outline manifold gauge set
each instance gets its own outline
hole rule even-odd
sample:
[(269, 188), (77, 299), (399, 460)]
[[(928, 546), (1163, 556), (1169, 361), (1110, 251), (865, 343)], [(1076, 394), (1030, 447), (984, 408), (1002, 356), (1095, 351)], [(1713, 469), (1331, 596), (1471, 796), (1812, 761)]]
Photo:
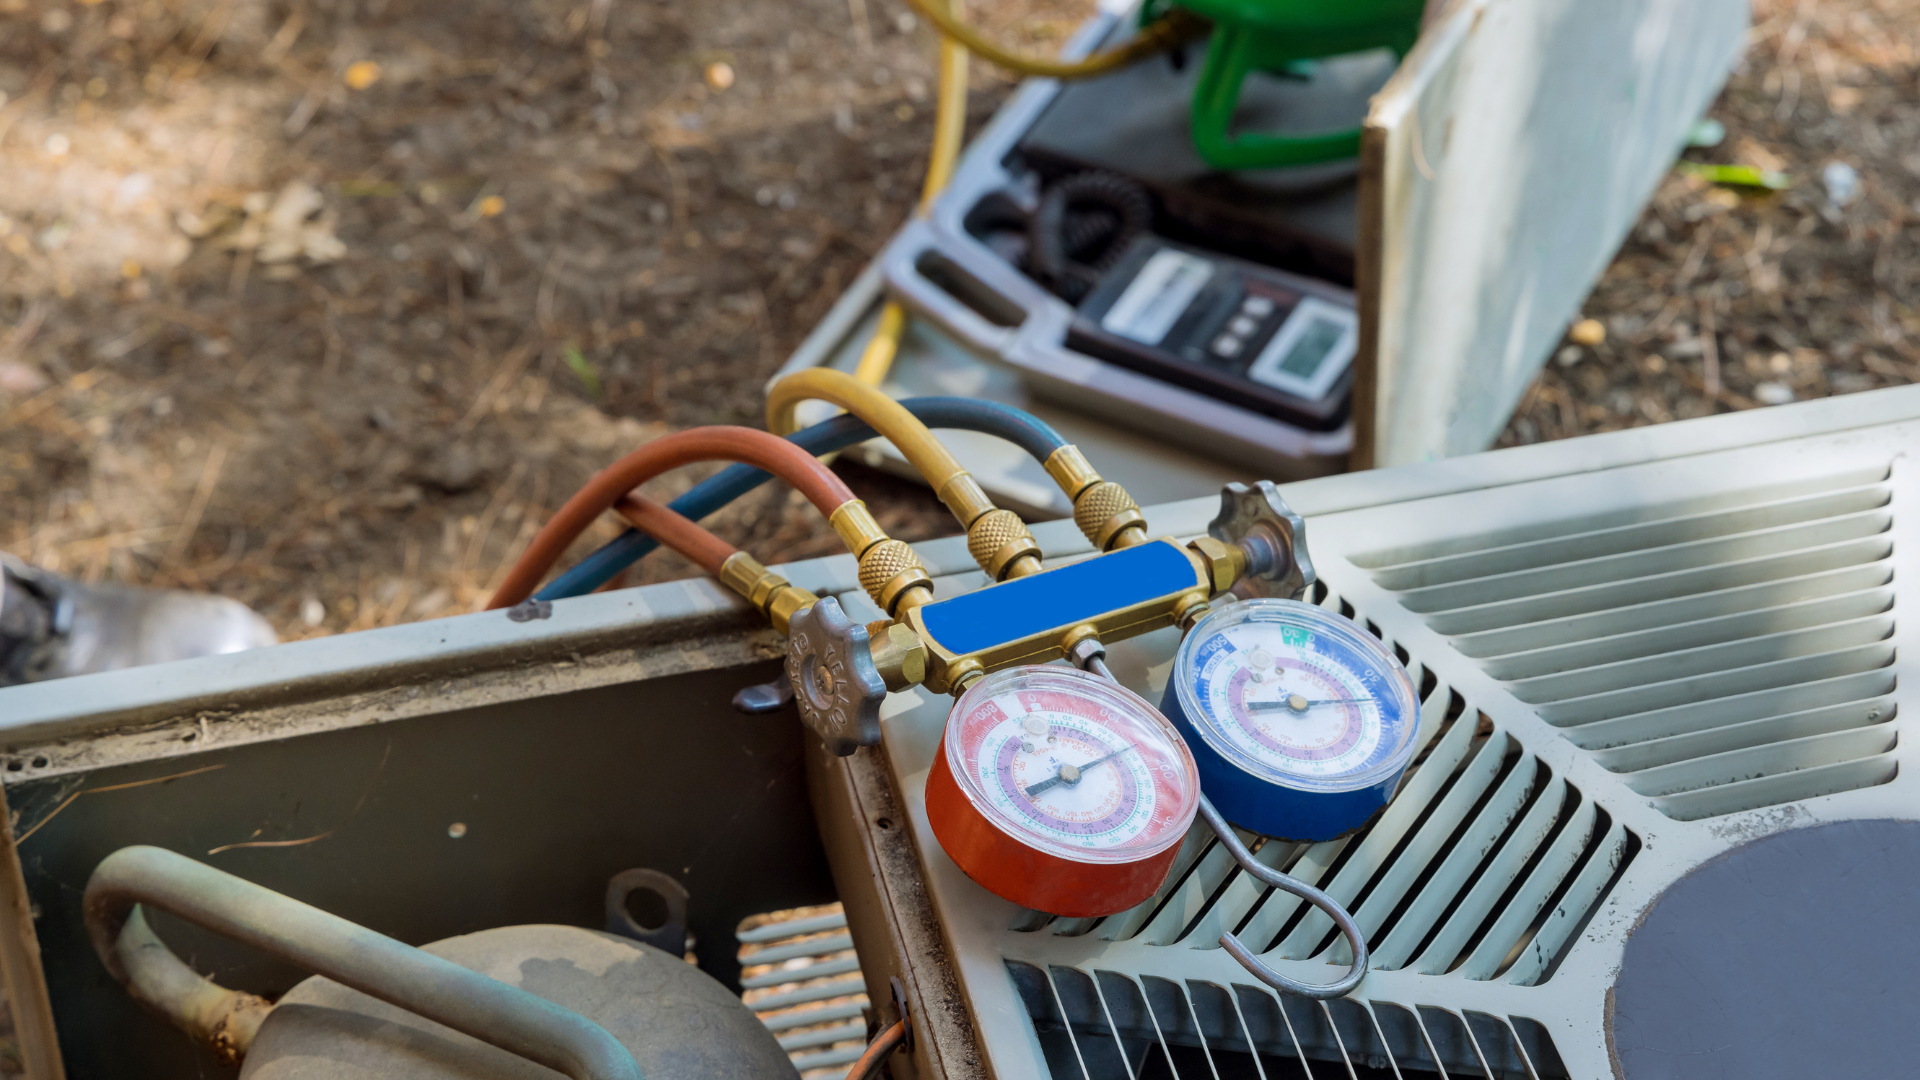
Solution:
[[(1365, 975), (1367, 948), (1351, 918), (1331, 897), (1255, 861), (1232, 828), (1290, 841), (1330, 840), (1363, 827), (1386, 805), (1412, 756), (1419, 709), (1411, 679), (1395, 655), (1351, 620), (1298, 599), (1314, 579), (1301, 522), (1270, 483), (1228, 486), (1208, 537), (1190, 544), (1142, 538), (1089, 559), (905, 610), (894, 623), (856, 627), (830, 598), (794, 615), (787, 666), (804, 719), (836, 750), (878, 741), (878, 705), (888, 689), (912, 682), (955, 695), (926, 786), (928, 822), (946, 855), (978, 885), (1026, 909), (1072, 919), (1113, 915), (1150, 900), (1163, 887), (1195, 819), (1205, 821), (1247, 871), (1324, 909), (1353, 944), (1353, 966), (1337, 983), (1303, 984), (1270, 970), (1227, 933), (1220, 942), (1259, 979), (1282, 991), (1320, 999), (1345, 994)], [(1114, 681), (1104, 664), (1104, 644), (1170, 625), (1185, 631), (1159, 708)], [(913, 676), (899, 676), (903, 626), (912, 630)]]

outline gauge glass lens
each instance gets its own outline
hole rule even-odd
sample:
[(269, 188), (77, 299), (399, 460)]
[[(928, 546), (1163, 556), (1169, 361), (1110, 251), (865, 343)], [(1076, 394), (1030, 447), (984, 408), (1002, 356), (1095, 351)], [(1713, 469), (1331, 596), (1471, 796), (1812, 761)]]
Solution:
[(1093, 862), (1128, 862), (1156, 854), (1182, 838), (1197, 809), (1198, 778), (1191, 756), (1175, 729), (1144, 699), (1095, 675), (1063, 667), (1009, 668), (980, 680), (963, 695), (950, 716), (945, 742), (949, 765), (970, 802), (997, 827), (1025, 843), (1064, 857)]
[(1379, 641), (1339, 615), (1306, 603), (1262, 598), (1235, 604), (1204, 618), (1182, 643), (1175, 665), (1181, 707), (1211, 748), (1248, 771), (1278, 783), (1319, 790), (1345, 790), (1366, 786), (1406, 766), (1418, 713), (1410, 678), (1396, 657)]

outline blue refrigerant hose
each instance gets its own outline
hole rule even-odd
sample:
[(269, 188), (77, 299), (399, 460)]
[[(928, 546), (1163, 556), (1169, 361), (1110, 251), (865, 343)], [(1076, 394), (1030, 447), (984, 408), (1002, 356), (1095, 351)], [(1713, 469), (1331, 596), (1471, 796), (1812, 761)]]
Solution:
[[(993, 435), (1014, 443), (1042, 464), (1066, 442), (1050, 425), (1025, 412), (996, 402), (943, 396), (906, 399), (899, 403), (929, 428), (969, 430)], [(657, 540), (632, 528), (595, 551), (539, 591), (534, 598), (548, 601), (591, 593), (657, 547)], [(771, 474), (748, 465), (734, 464), (695, 486), (668, 505), (679, 514), (698, 522), (771, 479)], [(853, 415), (844, 414), (792, 433), (788, 439), (817, 457), (875, 438), (875, 429)]]

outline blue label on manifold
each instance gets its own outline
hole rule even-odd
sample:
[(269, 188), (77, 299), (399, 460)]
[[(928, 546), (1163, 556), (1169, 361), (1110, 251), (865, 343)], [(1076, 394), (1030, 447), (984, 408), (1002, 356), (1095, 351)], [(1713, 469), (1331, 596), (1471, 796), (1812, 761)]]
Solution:
[(1117, 551), (924, 606), (919, 612), (928, 633), (936, 642), (956, 654), (974, 653), (1053, 629), (1089, 621), (1105, 613), (1195, 587), (1202, 583), (1184, 551), (1168, 542), (1158, 541)]

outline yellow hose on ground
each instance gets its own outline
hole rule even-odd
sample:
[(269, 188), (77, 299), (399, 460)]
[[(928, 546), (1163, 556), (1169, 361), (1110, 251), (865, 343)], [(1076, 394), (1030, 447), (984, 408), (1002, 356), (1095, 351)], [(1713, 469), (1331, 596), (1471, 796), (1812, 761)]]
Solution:
[(831, 368), (811, 368), (792, 373), (773, 385), (768, 394), (768, 427), (775, 435), (789, 435), (798, 428), (797, 407), (806, 400), (826, 400), (865, 421), (893, 444), (928, 483), (967, 531), (970, 554), (995, 581), (1040, 571), (1040, 548), (1023, 522), (1013, 512), (995, 507), (979, 484), (920, 420), (876, 387)]
[[(950, 36), (942, 35), (939, 54), (939, 79), (933, 143), (918, 212), (926, 214), (952, 175), (964, 142), (968, 91), (968, 51)], [(905, 310), (897, 301), (889, 300), (883, 307), (876, 330), (857, 363), (854, 374), (860, 381), (877, 386), (883, 384), (896, 356), (906, 320)], [(949, 11), (957, 11), (962, 0), (948, 0)]]

